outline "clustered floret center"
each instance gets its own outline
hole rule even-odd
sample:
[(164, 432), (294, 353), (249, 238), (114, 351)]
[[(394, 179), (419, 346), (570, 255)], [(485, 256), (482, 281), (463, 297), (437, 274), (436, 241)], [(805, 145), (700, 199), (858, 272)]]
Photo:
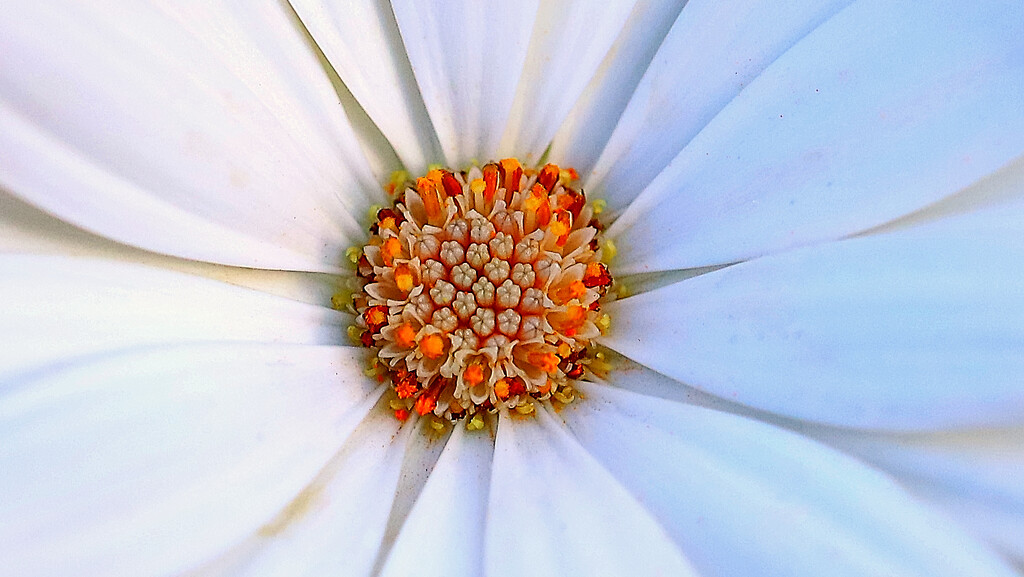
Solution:
[(358, 256), (357, 273), (363, 287), (351, 300), (358, 316), (351, 336), (377, 352), (373, 370), (380, 380), (389, 379), (398, 398), (391, 403), (397, 417), (404, 420), (413, 412), (455, 419), (501, 408), (518, 409), (552, 396), (566, 403), (572, 396), (571, 381), (581, 378), (588, 368), (591, 343), (609, 324), (599, 308), (613, 281), (601, 257), (600, 226), (582, 191), (572, 187), (579, 176), (550, 163), (538, 170), (526, 169), (513, 158), (460, 172), (435, 168), (413, 182), (392, 183), (388, 190), (396, 197), (392, 207), (377, 210), (369, 241)]

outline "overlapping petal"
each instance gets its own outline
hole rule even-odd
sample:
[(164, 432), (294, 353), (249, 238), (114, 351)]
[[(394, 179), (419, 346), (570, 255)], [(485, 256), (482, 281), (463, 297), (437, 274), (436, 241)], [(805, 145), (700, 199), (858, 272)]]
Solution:
[(644, 0), (637, 2), (618, 37), (551, 143), (550, 158), (555, 162), (573, 167), (585, 176), (590, 173), (644, 73), (686, 1), (684, 0)]
[(416, 0), (400, 0), (392, 5), (419, 88), (439, 139), (448, 167), (466, 167), (475, 159), (479, 162), (489, 161), (499, 146), (520, 80), (538, 7), (538, 1), (511, 0), (485, 3), (469, 0), (440, 3)]
[(1014, 575), (1013, 571), (991, 552), (976, 544), (950, 521), (913, 499), (889, 478), (859, 462), (791, 432), (740, 417), (698, 407), (673, 403), (585, 382), (579, 386), (587, 401), (569, 406), (562, 415), (581, 444), (652, 512), (703, 576), (788, 575), (899, 575), (903, 576)]
[(915, 210), (960, 190), (1019, 156), (1024, 147), (1024, 110), (1018, 96), (1024, 88), (1024, 40), (1012, 26), (1024, 18), (1024, 4), (990, 1), (967, 3), (943, 0), (922, 11), (911, 5), (872, 0), (860, 0), (832, 17), (789, 49), (736, 96), (683, 150), (608, 230), (621, 246), (618, 273), (666, 270), (732, 262), (789, 248), (844, 237)]
[(488, 432), (470, 432), (458, 425), (453, 431), (415, 504), (404, 521), (396, 540), (388, 554), (381, 575), (400, 576), (406, 574), (411, 566), (424, 575), (471, 575), (483, 573), (484, 535), (494, 441)]
[(922, 428), (1007, 423), (1024, 417), (1024, 393), (1018, 376), (1024, 371), (1024, 276), (1010, 264), (1024, 258), (1024, 213), (1019, 209), (990, 211), (906, 229), (792, 251), (743, 263), (610, 304), (608, 310), (617, 323), (604, 343), (629, 357), (682, 382), (735, 402), (799, 418), (860, 427)]
[(530, 37), (530, 42), (517, 92), (498, 151), (500, 156), (515, 156), (529, 163), (538, 162), (562, 123), (613, 45), (630, 15), (636, 0), (611, 0), (598, 5), (582, 0), (550, 0), (541, 3)]
[(270, 523), (317, 475), (372, 406), (382, 390), (361, 375), (361, 353), (353, 348), (244, 344), (204, 344), (138, 351), (87, 362), (35, 379), (30, 386), (0, 396), (0, 470), (0, 549), (5, 573), (13, 575), (117, 575), (172, 574), (192, 568)]
[(535, 419), (519, 419), (503, 414), (500, 420), (495, 445), (487, 517), (485, 552), (485, 572), (491, 575), (562, 575), (572, 573), (594, 575), (649, 574), (696, 575), (689, 563), (656, 519), (577, 443), (546, 409), (541, 408)]
[(5, 5), (0, 27), (0, 50), (5, 56), (0, 75), (0, 183), (19, 196), (72, 223), (114, 239), (158, 252), (234, 265), (312, 271), (338, 271), (338, 253), (361, 234), (356, 217), (372, 199), (381, 195), (328, 79), (279, 3), (224, 2), (163, 4), (28, 2)]
[(417, 86), (390, 3), (385, 0), (345, 0), (335, 1), (313, 0), (293, 0), (291, 4), (305, 26), (349, 90), (390, 143), (408, 171), (424, 173), (427, 165), (441, 159), (437, 138)]
[(606, 200), (612, 213), (619, 213), (655, 178), (698, 132), (772, 62), (821, 23), (851, 2), (847, 0), (811, 0), (782, 3), (765, 0), (690, 0), (682, 10), (640, 81), (611, 133), (598, 142), (600, 158), (584, 185), (590, 192)]
[(51, 364), (61, 364), (114, 351), (183, 343), (229, 341), (310, 344), (343, 344), (344, 327), (352, 321), (350, 316), (324, 307), (307, 304), (203, 278), (146, 267), (94, 259), (54, 256), (0, 255), (0, 334), (9, 335), (0, 351), (0, 383), (34, 371), (47, 370)]
[(1024, 561), (1024, 486), (1019, 481), (1018, 473), (1024, 465), (1024, 429), (1018, 426), (1008, 428), (953, 431), (924, 434), (883, 434), (809, 427), (806, 432), (890, 473), (912, 492), (944, 511), (979, 537), (1020, 563)]

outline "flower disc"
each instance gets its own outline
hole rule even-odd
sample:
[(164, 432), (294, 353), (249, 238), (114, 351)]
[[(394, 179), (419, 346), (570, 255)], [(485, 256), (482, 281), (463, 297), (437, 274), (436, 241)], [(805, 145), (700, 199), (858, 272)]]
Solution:
[(590, 360), (587, 347), (609, 322), (599, 307), (613, 280), (601, 260), (600, 227), (582, 192), (572, 187), (577, 173), (549, 164), (536, 171), (524, 168), (514, 158), (460, 172), (438, 169), (392, 190), (397, 195), (393, 207), (379, 209), (357, 266), (363, 288), (352, 298), (358, 316), (352, 336), (378, 352), (374, 367), (379, 377), (390, 379), (397, 397), (392, 406), (401, 420), (412, 412), (457, 418), (503, 407), (528, 412), (534, 399), (572, 400), (570, 381), (582, 377)]

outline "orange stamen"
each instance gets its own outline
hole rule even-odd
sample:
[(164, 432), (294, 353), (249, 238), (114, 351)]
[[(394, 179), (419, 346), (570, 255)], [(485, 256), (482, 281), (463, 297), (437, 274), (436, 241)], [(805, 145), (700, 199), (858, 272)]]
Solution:
[(554, 301), (558, 304), (564, 304), (574, 299), (578, 299), (586, 294), (586, 287), (582, 281), (575, 281), (567, 285), (556, 289), (551, 292)]
[(394, 237), (389, 237), (381, 247), (381, 255), (386, 267), (387, 266), (392, 266), (395, 258), (401, 256), (402, 252), (402, 245), (398, 238)]
[(387, 323), (387, 316), (388, 310), (386, 306), (380, 305), (376, 305), (368, 308), (364, 313), (364, 319), (371, 332), (376, 333)]
[(570, 213), (564, 210), (560, 210), (555, 213), (554, 219), (548, 228), (557, 236), (556, 244), (560, 247), (565, 245), (568, 239), (572, 224)]
[(558, 370), (559, 357), (555, 354), (551, 352), (542, 352), (534, 351), (527, 354), (527, 361), (539, 369), (550, 374)]
[(422, 338), (419, 344), (419, 349), (424, 356), (430, 359), (436, 359), (444, 354), (445, 339), (441, 335), (435, 334), (430, 334)]
[(475, 386), (481, 383), (484, 379), (484, 374), (482, 366), (478, 364), (472, 364), (463, 371), (463, 380), (471, 386)]
[(437, 182), (428, 177), (419, 177), (416, 182), (417, 189), (424, 204), (424, 208), (430, 221), (433, 222), (439, 219), (442, 215), (442, 206), (437, 188)]
[(451, 172), (442, 171), (441, 182), (445, 192), (448, 197), (455, 197), (461, 194), (463, 190), (462, 186)]
[(410, 416), (410, 412), (406, 409), (396, 409), (394, 412), (395, 418), (401, 422), (405, 422)]
[(394, 334), (396, 342), (401, 347), (409, 349), (413, 348), (415, 345), (416, 330), (408, 323), (404, 323), (396, 329)]
[(440, 382), (433, 385), (419, 396), (414, 404), (414, 408), (419, 415), (426, 415), (435, 409), (437, 404), (437, 399), (440, 395), (442, 387)]
[(523, 209), (526, 214), (528, 221), (532, 221), (527, 228), (530, 230), (547, 225), (550, 221), (551, 217), (551, 212), (548, 194), (541, 185), (535, 183), (531, 189), (529, 194), (523, 201)]
[(514, 193), (519, 191), (523, 170), (518, 160), (513, 158), (507, 158), (501, 160), (499, 164), (499, 170), (501, 174), (503, 187), (510, 193)]
[(482, 168), (483, 178), (485, 184), (484, 197), (487, 202), (491, 202), (493, 199), (498, 187), (499, 169), (497, 165), (492, 163), (486, 165)]
[(495, 395), (500, 399), (503, 400), (507, 399), (509, 396), (509, 378), (501, 378), (495, 383), (494, 388)]
[(414, 269), (407, 264), (402, 263), (395, 267), (395, 282), (398, 289), (405, 293), (409, 293), (415, 285), (415, 278)]
[(591, 288), (607, 286), (611, 284), (612, 279), (608, 270), (607, 266), (599, 262), (590, 262), (587, 266), (583, 279), (583, 283), (586, 287)]
[(559, 178), (560, 170), (557, 165), (548, 163), (542, 168), (538, 176), (537, 181), (547, 192), (551, 192), (557, 183)]

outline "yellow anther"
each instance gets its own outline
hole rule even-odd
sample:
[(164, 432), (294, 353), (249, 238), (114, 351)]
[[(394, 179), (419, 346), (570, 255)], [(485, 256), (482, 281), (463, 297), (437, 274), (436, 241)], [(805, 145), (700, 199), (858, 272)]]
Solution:
[(607, 206), (607, 201), (603, 199), (598, 199), (592, 202), (592, 210), (594, 215), (599, 215), (606, 210)]
[(399, 399), (392, 399), (389, 403), (390, 408), (394, 410), (403, 409), (407, 409), (406, 404), (403, 400)]
[(434, 430), (439, 432), (445, 430), (445, 424), (440, 418), (435, 417), (430, 420), (430, 427)]
[[(409, 180), (409, 174), (403, 170), (397, 170), (392, 173), (384, 187), (385, 190), (391, 197), (402, 190), (402, 186)], [(371, 217), (376, 215), (377, 211), (375, 209), (372, 213)]]
[(345, 310), (351, 302), (352, 294), (350, 291), (344, 290), (346, 291), (340, 291), (331, 296), (331, 307), (337, 310)]
[(467, 423), (466, 428), (471, 431), (484, 429), (485, 423), (481, 413), (475, 413), (471, 419)]
[(605, 313), (599, 316), (595, 323), (598, 327), (602, 334), (603, 335), (608, 333), (606, 332), (610, 329), (611, 321), (611, 316)]
[(560, 169), (559, 176), (559, 183), (564, 186), (566, 186), (577, 180), (579, 176), (575, 169), (571, 168)]
[(536, 410), (532, 401), (527, 400), (517, 406), (513, 409), (518, 413), (522, 415), (527, 415), (531, 414)]
[(363, 253), (362, 249), (358, 247), (349, 247), (345, 252), (346, 259), (351, 263), (356, 264)]
[(359, 327), (355, 325), (350, 325), (347, 330), (347, 334), (350, 340), (357, 344), (361, 344), (361, 336), (364, 331)]
[(483, 193), (486, 188), (486, 182), (481, 178), (471, 180), (470, 185), (470, 189), (474, 194), (479, 194)]
[(617, 249), (614, 243), (611, 239), (606, 239), (603, 245), (602, 250), (602, 261), (606, 263), (610, 263), (615, 257), (617, 254)]

